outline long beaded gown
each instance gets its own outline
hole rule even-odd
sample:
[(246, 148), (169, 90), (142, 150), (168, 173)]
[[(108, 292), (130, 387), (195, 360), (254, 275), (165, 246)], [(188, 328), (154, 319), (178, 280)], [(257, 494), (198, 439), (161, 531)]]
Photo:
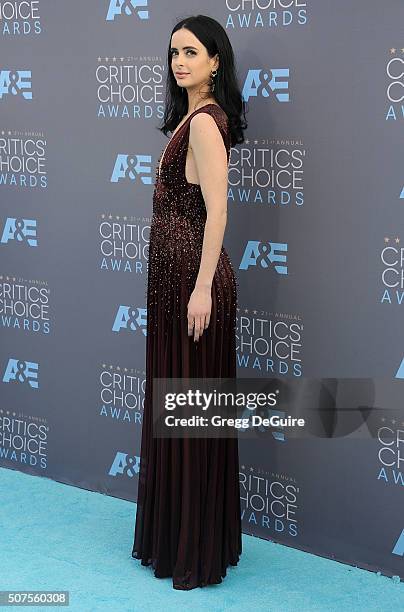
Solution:
[(153, 438), (152, 424), (152, 377), (171, 378), (236, 377), (236, 330), (237, 282), (228, 254), (222, 245), (212, 284), (212, 305), (210, 322), (197, 343), (187, 332), (187, 305), (198, 275), (206, 217), (206, 210), (200, 186), (185, 179), (185, 164), (189, 137), (190, 121), (197, 112), (206, 112), (214, 118), (225, 143), (228, 161), (230, 152), (230, 140), (226, 113), (217, 105), (212, 103), (195, 110), (174, 133), (157, 164), (150, 235), (147, 295), (146, 382), (141, 444), (138, 496), (132, 558), (141, 559), (141, 565), (152, 566), (156, 578), (172, 577), (173, 588), (186, 590), (222, 582), (228, 565), (237, 565), (242, 550), (238, 445), (238, 438)]

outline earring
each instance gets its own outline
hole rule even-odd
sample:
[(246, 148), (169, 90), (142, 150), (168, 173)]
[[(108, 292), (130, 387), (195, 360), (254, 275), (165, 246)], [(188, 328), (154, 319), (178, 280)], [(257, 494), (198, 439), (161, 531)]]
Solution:
[(211, 81), (210, 79), (211, 92), (213, 92), (215, 88), (214, 78), (217, 74), (217, 70), (213, 70), (215, 71), (211, 71)]

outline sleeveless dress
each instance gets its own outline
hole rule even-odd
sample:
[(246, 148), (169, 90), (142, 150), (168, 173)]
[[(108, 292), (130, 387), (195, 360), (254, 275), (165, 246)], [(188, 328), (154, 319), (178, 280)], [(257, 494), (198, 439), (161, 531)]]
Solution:
[(132, 558), (141, 559), (141, 565), (152, 566), (155, 578), (172, 577), (173, 588), (186, 590), (222, 582), (228, 565), (237, 565), (242, 550), (239, 474), (238, 440), (221, 438), (153, 438), (152, 423), (152, 381), (153, 377), (170, 378), (236, 377), (236, 338), (237, 281), (227, 252), (222, 246), (212, 285), (212, 307), (209, 325), (197, 342), (187, 333), (187, 305), (198, 275), (206, 216), (206, 209), (200, 185), (188, 183), (185, 177), (185, 166), (191, 118), (198, 112), (205, 112), (213, 117), (223, 138), (229, 161), (230, 141), (226, 114), (217, 104), (207, 104), (194, 111), (175, 132), (159, 159), (153, 196), (153, 211), (150, 234), (147, 291), (146, 381), (141, 443), (139, 484)]

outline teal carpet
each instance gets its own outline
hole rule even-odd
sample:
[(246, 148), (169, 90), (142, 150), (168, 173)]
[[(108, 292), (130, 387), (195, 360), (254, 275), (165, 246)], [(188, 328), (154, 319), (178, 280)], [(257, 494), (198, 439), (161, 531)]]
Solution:
[(339, 612), (344, 609), (350, 612), (364, 611), (404, 610), (404, 583), (396, 582), (390, 578), (243, 534), (243, 552), (238, 566), (230, 568), (222, 584), (186, 591), (173, 590), (171, 579), (156, 579), (150, 568), (143, 567), (138, 560), (132, 559), (131, 552), (136, 507), (133, 503), (16, 471), (0, 468), (0, 590), (70, 590), (70, 607), (17, 607), (26, 611), (53, 610), (116, 612), (135, 611), (180, 611), (181, 606), (189, 606), (192, 611), (254, 611), (299, 612), (310, 611)]

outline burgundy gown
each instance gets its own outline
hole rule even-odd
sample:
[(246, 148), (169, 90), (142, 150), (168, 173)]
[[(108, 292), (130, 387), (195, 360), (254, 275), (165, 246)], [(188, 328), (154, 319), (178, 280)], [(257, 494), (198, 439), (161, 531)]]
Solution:
[(197, 343), (187, 333), (187, 305), (198, 275), (206, 217), (206, 210), (200, 186), (186, 181), (185, 165), (189, 136), (190, 119), (198, 112), (205, 112), (213, 117), (223, 138), (229, 161), (230, 141), (226, 114), (217, 104), (207, 104), (193, 112), (173, 135), (162, 155), (160, 177), (157, 164), (149, 247), (149, 263), (147, 296), (146, 382), (141, 444), (138, 496), (132, 558), (141, 559), (141, 565), (152, 566), (156, 578), (172, 577), (173, 588), (186, 590), (222, 582), (228, 565), (237, 565), (242, 549), (239, 474), (238, 439), (222, 438), (153, 438), (152, 423), (152, 377), (171, 378), (236, 377), (236, 328), (237, 282), (228, 254), (222, 246), (212, 285), (212, 306), (210, 322)]

